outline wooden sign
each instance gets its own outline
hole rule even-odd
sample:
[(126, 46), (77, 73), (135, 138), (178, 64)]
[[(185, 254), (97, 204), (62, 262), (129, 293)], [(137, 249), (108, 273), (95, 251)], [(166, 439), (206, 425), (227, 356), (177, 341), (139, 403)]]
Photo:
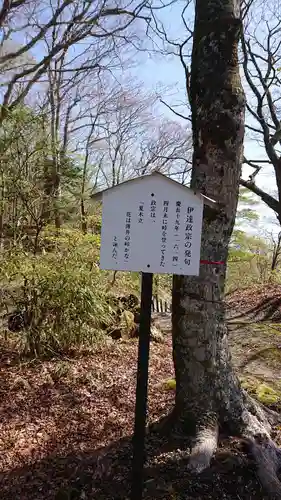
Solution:
[(158, 173), (129, 181), (103, 192), (102, 228), (101, 239), (100, 268), (110, 270), (135, 271), (164, 274), (199, 275), (201, 233), (203, 210), (203, 197), (196, 194), (190, 189)]
[(103, 202), (100, 262), (100, 268), (105, 270), (138, 271), (142, 273), (137, 379), (134, 434), (133, 439), (133, 455), (131, 500), (141, 500), (143, 495), (143, 477), (145, 454), (145, 437), (150, 336), (153, 273), (164, 274), (199, 275), (200, 251), (203, 211), (204, 202), (212, 206), (214, 202), (203, 196), (155, 171), (153, 174), (131, 180), (92, 196), (92, 198)]

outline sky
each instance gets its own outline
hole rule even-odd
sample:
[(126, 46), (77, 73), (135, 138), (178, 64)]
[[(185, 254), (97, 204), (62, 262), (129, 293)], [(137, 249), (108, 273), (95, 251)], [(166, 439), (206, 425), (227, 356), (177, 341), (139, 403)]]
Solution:
[[(159, 40), (157, 43), (158, 47), (154, 46), (154, 50), (149, 53), (141, 52), (136, 55), (135, 65), (129, 71), (130, 75), (143, 83), (143, 87), (149, 92), (155, 92), (169, 104), (184, 114), (190, 114), (186, 104), (186, 98), (184, 86), (184, 71), (178, 58), (171, 55), (161, 55), (158, 50), (164, 47)], [(186, 1), (178, 0), (176, 3), (157, 14), (160, 20), (159, 27), (163, 24), (166, 32), (171, 40), (183, 41), (186, 37), (186, 29), (181, 21), (181, 13)], [(254, 230), (263, 232), (268, 230), (276, 232), (280, 229), (269, 221), (275, 218), (272, 212), (261, 202), (260, 207), (261, 219), (258, 225)], [(266, 155), (263, 149), (254, 141), (250, 141), (246, 136), (245, 145), (245, 156), (249, 159), (253, 160), (258, 159), (266, 159)], [(270, 167), (264, 167), (257, 179), (257, 184), (265, 190), (271, 192), (274, 187), (274, 178), (270, 172)], [(171, 120), (180, 120), (184, 127), (188, 122), (179, 119), (167, 108), (162, 104), (158, 110), (163, 116)], [(193, 4), (187, 9), (185, 17), (189, 19), (188, 25), (192, 27), (193, 23)], [(38, 44), (33, 54), (36, 59), (42, 55), (42, 45)], [(252, 168), (243, 166), (243, 177), (246, 179), (252, 172)], [(140, 32), (140, 36), (144, 36), (143, 28)], [(251, 231), (254, 229), (250, 227), (247, 229)], [(191, 43), (188, 48), (191, 49)]]
[[(187, 115), (189, 110), (185, 108), (186, 96), (184, 86), (184, 72), (179, 58), (170, 56), (162, 57), (153, 55), (150, 57), (142, 58), (141, 73), (141, 78), (145, 86), (149, 89), (161, 89), (164, 83), (168, 90), (164, 92), (163, 99), (177, 110)], [(163, 12), (161, 19), (171, 39), (176, 37), (180, 40), (184, 40), (186, 35), (186, 30), (182, 23), (180, 26), (178, 20), (180, 19), (183, 2), (177, 2), (177, 4)], [(263, 234), (272, 232), (275, 234), (279, 232), (280, 228), (272, 211), (261, 201), (257, 207), (260, 214), (260, 219), (258, 225), (252, 226), (245, 225), (246, 231)], [(264, 165), (256, 180), (257, 185), (264, 190), (273, 194), (276, 187), (274, 176), (270, 165)], [(246, 134), (244, 146), (245, 157), (250, 160), (266, 160), (267, 156), (264, 149), (254, 140), (250, 140)], [(163, 106), (160, 111), (170, 119), (178, 119), (171, 111)], [(243, 178), (246, 179), (254, 172), (250, 167), (243, 164)], [(190, 25), (192, 27), (192, 10), (190, 9), (189, 13)], [(246, 83), (242, 74), (242, 82), (246, 88)], [(137, 67), (136, 74), (140, 77), (139, 69)], [(185, 122), (179, 119), (183, 123)]]

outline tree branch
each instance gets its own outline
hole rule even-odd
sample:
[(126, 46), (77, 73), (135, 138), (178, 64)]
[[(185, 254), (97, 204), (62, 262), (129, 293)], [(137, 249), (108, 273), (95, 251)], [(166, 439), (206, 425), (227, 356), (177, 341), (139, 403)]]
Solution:
[(255, 113), (247, 104), (247, 108), (250, 112), (260, 124), (263, 132), (264, 143), (267, 154), (273, 165), (277, 163), (278, 159), (277, 155), (272, 144), (271, 145), (269, 127), (265, 119), (263, 111), (263, 104), (264, 94), (262, 96), (254, 82), (249, 69), (249, 53), (251, 58), (252, 63), (255, 64), (253, 60), (254, 56), (249, 48), (249, 43), (246, 43), (244, 31), (241, 35), (241, 43), (243, 54), (243, 68), (246, 80), (256, 98), (257, 102), (257, 108)]
[(3, 3), (2, 7), (0, 11), (0, 27), (2, 27), (7, 17), (11, 11), (11, 10), (16, 8), (22, 5), (27, 1), (25, 0), (19, 0), (15, 1), (9, 0), (4, 0)]
[(169, 105), (164, 101), (161, 99), (160, 98), (160, 102), (163, 104), (171, 111), (177, 116), (185, 120), (191, 121), (191, 118), (188, 117), (176, 111)]
[(276, 199), (258, 187), (255, 183), (250, 181), (250, 180), (247, 181), (241, 178), (240, 179), (240, 185), (247, 188), (248, 189), (253, 193), (260, 197), (263, 202), (270, 208), (275, 212), (278, 214), (280, 213), (280, 205), (277, 199)]

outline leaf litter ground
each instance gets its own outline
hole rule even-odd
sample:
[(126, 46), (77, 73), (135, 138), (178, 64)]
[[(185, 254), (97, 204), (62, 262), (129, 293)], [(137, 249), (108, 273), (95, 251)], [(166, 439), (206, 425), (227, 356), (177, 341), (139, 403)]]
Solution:
[[(127, 499), (130, 493), (131, 441), (134, 415), (137, 341), (114, 342), (98, 347), (94, 352), (69, 359), (38, 362), (19, 362), (16, 353), (3, 342), (1, 346), (1, 359), (0, 466), (1, 500)], [(255, 466), (244, 452), (239, 441), (234, 439), (222, 441), (209, 469), (196, 478), (187, 472), (188, 446), (185, 442), (168, 439), (153, 432), (148, 432), (146, 445), (147, 457), (145, 473), (145, 488), (144, 499), (241, 499), (266, 499), (265, 495), (256, 479)], [(155, 422), (172, 409), (174, 395), (173, 390), (168, 390), (165, 382), (174, 376), (173, 369), (169, 319), (161, 318), (162, 325), (166, 331), (164, 344), (151, 343), (148, 417), (150, 423)]]

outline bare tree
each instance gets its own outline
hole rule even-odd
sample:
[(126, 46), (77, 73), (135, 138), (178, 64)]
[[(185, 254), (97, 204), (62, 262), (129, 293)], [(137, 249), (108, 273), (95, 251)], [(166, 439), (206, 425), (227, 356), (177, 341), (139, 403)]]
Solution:
[(100, 181), (108, 186), (113, 186), (119, 183), (133, 173), (133, 164), (131, 163), (136, 150), (136, 146), (140, 141), (146, 130), (150, 125), (152, 118), (151, 108), (153, 104), (153, 97), (150, 95), (145, 95), (139, 85), (132, 85), (130, 81), (126, 86), (122, 87), (115, 97), (113, 96), (109, 107), (103, 117), (102, 127), (106, 132), (106, 136), (100, 145), (99, 149), (96, 153), (96, 157), (100, 167)]
[(6, 22), (7, 22), (8, 17), (12, 15), (16, 9), (17, 10), (20, 6), (21, 8), (23, 5), (28, 3), (28, 0), (3, 0), (2, 6), (0, 12), (0, 27), (4, 27)]
[(116, 94), (116, 100), (111, 99), (111, 104), (103, 116), (101, 132), (105, 137), (99, 143), (95, 143), (93, 154), (96, 162), (100, 168), (99, 182), (108, 186), (116, 185), (127, 178), (139, 175), (145, 175), (153, 170), (157, 170), (168, 175), (176, 177), (181, 182), (186, 182), (188, 174), (191, 168), (191, 134), (177, 122), (165, 119), (160, 115), (156, 105), (156, 96), (145, 94), (138, 85), (130, 82)]
[[(87, 0), (45, 0), (41, 2), (30, 0), (5, 3), (0, 16), (4, 24), (0, 57), (0, 71), (2, 83), (2, 105), (0, 109), (0, 123), (22, 102), (27, 102), (27, 96), (36, 96), (37, 91), (44, 95), (41, 108), (49, 117), (51, 152), (45, 162), (45, 205), (42, 213), (46, 221), (50, 219), (51, 213), (55, 212), (55, 223), (58, 229), (61, 224), (60, 216), (61, 178), (64, 161), (70, 148), (74, 149), (90, 134), (95, 137), (88, 143), (86, 138), (86, 157), (89, 158), (89, 148), (92, 144), (100, 141), (101, 129), (107, 127), (108, 156), (115, 150), (114, 155), (111, 159), (113, 182), (118, 182), (124, 165), (120, 163), (125, 153), (123, 133), (120, 128), (109, 132), (110, 115), (121, 113), (128, 104), (114, 101), (118, 109), (108, 105), (108, 123), (103, 123), (91, 109), (99, 105), (98, 99), (104, 100), (104, 96), (93, 93), (93, 82), (100, 88), (99, 80), (104, 81), (104, 74), (107, 73), (114, 77), (114, 70), (124, 68), (131, 56), (143, 44), (139, 31), (146, 29), (154, 8), (163, 8), (164, 4), (154, 6), (150, 1), (134, 1), (114, 6), (106, 0), (94, 2)], [(13, 39), (14, 33), (23, 44), (15, 45)], [(129, 124), (127, 119), (126, 132), (128, 138), (129, 132)], [(100, 171), (104, 168), (99, 159)], [(83, 177), (85, 182), (85, 163)]]
[[(39, 3), (35, 1), (10, 2), (10, 6), (6, 5), (2, 16), (7, 26), (5, 32), (0, 55), (0, 70), (3, 82), (2, 86), (4, 90), (1, 109), (0, 120), (4, 119), (9, 111), (25, 98), (35, 83), (41, 81), (53, 60), (62, 58), (62, 54), (68, 53), (68, 64), (63, 68), (64, 72), (72, 73), (100, 66), (102, 62), (94, 56), (98, 44), (107, 41), (107, 51), (116, 51), (121, 44), (130, 44), (130, 34), (135, 47), (136, 43), (136, 30), (131, 31), (132, 22), (143, 21), (146, 27), (153, 5), (149, 2), (145, 1), (125, 3), (115, 7), (106, 0), (101, 0), (94, 2), (87, 0), (62, 0), (50, 1), (46, 0)], [(24, 40), (27, 36), (28, 42), (13, 50), (9, 50), (9, 42), (15, 32)], [(30, 55), (34, 50), (39, 55), (23, 67), (18, 63), (24, 55)], [(42, 40), (49, 40), (48, 51), (42, 50)], [(72, 46), (76, 46), (77, 52), (71, 52)], [(63, 71), (59, 66), (55, 71)], [(84, 59), (81, 65), (81, 53)], [(80, 46), (83, 41), (84, 47)]]
[[(265, 3), (258, 0), (244, 0), (242, 4), (240, 16), (244, 24), (244, 30), (241, 38), (242, 56), (242, 64), (244, 72), (245, 88), (247, 100), (246, 109), (246, 139), (255, 140), (260, 148), (264, 148), (267, 158), (259, 158), (259, 154), (254, 158), (244, 157), (244, 164), (252, 168), (253, 172), (248, 179), (241, 177), (240, 184), (254, 193), (274, 212), (281, 224), (281, 150), (280, 77), (281, 57), (280, 35), (281, 31), (278, 1)], [(184, 87), (186, 92), (187, 102), (180, 109), (172, 104), (168, 104), (164, 99), (160, 98), (161, 102), (177, 116), (186, 122), (190, 121), (189, 107), (190, 103), (190, 78), (191, 44), (193, 36), (192, 20), (194, 16), (190, 12), (190, 2), (186, 3), (182, 9), (181, 18), (186, 34), (185, 40), (175, 41), (168, 34), (163, 23), (155, 19), (155, 23), (157, 34), (166, 44), (162, 50), (168, 54), (172, 54), (179, 59), (184, 71)], [(273, 189), (268, 191), (260, 187), (256, 182), (258, 174), (266, 168), (275, 177), (277, 188), (276, 195)]]
[(44, 204), (44, 172), (46, 157), (48, 155), (49, 147), (48, 137), (45, 133), (44, 116), (36, 114), (33, 110), (26, 108), (19, 108), (3, 125), (1, 129), (1, 156), (0, 169), (1, 187), (0, 238), (3, 245), (5, 238), (16, 243), (25, 237), (27, 228), (35, 232), (35, 251), (37, 247), (39, 235), (43, 227), (43, 217), (42, 211)]
[(151, 170), (157, 170), (169, 176), (174, 178), (183, 184), (187, 183), (190, 176), (192, 161), (192, 139), (191, 132), (181, 125), (178, 121), (166, 120), (160, 118), (159, 123), (155, 126), (153, 131), (148, 130), (147, 134), (142, 141), (140, 145), (140, 152), (138, 156), (139, 159), (135, 168), (137, 172), (143, 175)]
[[(246, 123), (247, 137), (255, 141), (266, 152), (266, 158), (259, 158), (258, 154), (255, 158), (244, 158), (244, 163), (252, 168), (253, 172), (247, 180), (241, 178), (240, 183), (256, 194), (276, 213), (277, 219), (281, 224), (281, 150), (280, 146), (281, 134), (281, 102), (280, 83), (281, 45), (280, 41), (281, 29), (278, 2), (262, 3), (257, 0), (249, 3), (245, 17), (242, 41), (243, 68), (246, 85), (247, 105), (247, 118)], [(256, 184), (258, 174), (267, 167), (267, 172), (275, 178), (277, 189), (276, 197), (273, 191), (266, 191)]]
[[(98, 184), (99, 175), (102, 167), (101, 164), (103, 160), (103, 156), (99, 158), (99, 164), (94, 164), (94, 157), (96, 160), (95, 149), (99, 143), (108, 137), (103, 135), (103, 127), (100, 131), (100, 123), (103, 116), (107, 111), (107, 107), (109, 100), (109, 95), (107, 99), (103, 95), (103, 99), (98, 100), (95, 109), (90, 111), (92, 119), (91, 126), (87, 128), (88, 133), (83, 144), (83, 151), (84, 155), (82, 169), (82, 176), (80, 196), (81, 222), (81, 228), (83, 233), (86, 234), (88, 225), (87, 221), (86, 198), (87, 200), (86, 191), (88, 185), (88, 197), (93, 190), (95, 190)], [(111, 93), (110, 97), (112, 97)]]

